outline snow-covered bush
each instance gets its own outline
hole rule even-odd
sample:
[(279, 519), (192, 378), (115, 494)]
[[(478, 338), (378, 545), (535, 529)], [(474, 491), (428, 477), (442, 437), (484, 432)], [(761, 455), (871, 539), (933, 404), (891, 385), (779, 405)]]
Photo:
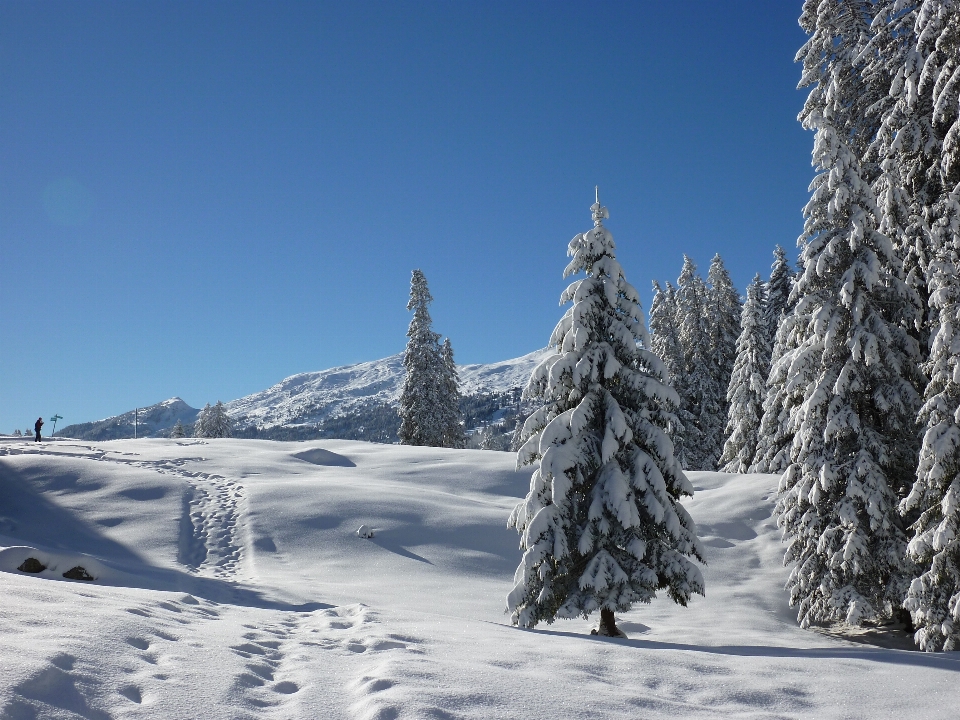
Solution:
[(541, 460), (532, 476), (529, 493), (512, 513), (507, 524), (518, 529), (524, 554), (506, 604), (513, 623), (524, 627), (601, 612), (601, 632), (615, 636), (614, 613), (651, 599), (663, 588), (675, 602), (686, 605), (692, 594), (705, 592), (702, 574), (691, 558), (704, 561), (694, 522), (678, 500), (694, 491), (673, 454), (673, 447), (666, 431), (679, 398), (667, 384), (665, 365), (651, 350), (637, 291), (626, 281), (616, 257), (612, 234), (602, 225), (608, 211), (597, 202), (591, 208), (595, 228), (574, 237), (567, 252), (574, 257), (564, 272), (565, 277), (582, 271), (587, 276), (572, 283), (561, 296), (561, 303), (573, 302), (551, 335), (550, 344), (557, 351), (535, 368), (524, 395), (541, 400), (542, 406), (525, 421), (517, 466)]

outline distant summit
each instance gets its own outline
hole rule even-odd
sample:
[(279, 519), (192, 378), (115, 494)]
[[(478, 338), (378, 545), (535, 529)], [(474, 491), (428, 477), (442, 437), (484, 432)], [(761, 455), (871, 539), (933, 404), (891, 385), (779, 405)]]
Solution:
[(134, 437), (135, 427), (137, 436), (142, 437), (166, 436), (178, 420), (190, 431), (198, 416), (199, 410), (190, 406), (177, 396), (151, 406), (130, 411), (120, 415), (92, 422), (69, 425), (58, 431), (57, 435), (88, 440), (110, 440)]
[[(271, 439), (306, 439), (322, 437), (392, 441), (397, 419), (395, 407), (404, 377), (402, 353), (383, 359), (290, 376), (268, 389), (225, 403), (237, 437), (257, 437)], [(551, 351), (544, 349), (513, 359), (495, 363), (458, 365), (461, 388), (466, 404), (479, 410), (477, 416), (482, 422), (486, 413), (493, 417), (516, 389), (525, 387), (533, 369)], [(199, 412), (177, 397), (139, 410), (138, 435), (142, 437), (166, 437), (179, 419), (190, 434)], [(80, 439), (103, 440), (134, 437), (134, 410), (121, 415), (98, 421), (67, 426), (57, 434)]]

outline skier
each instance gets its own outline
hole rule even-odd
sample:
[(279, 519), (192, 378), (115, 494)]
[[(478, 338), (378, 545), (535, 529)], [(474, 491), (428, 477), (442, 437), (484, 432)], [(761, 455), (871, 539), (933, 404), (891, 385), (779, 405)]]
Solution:
[(34, 427), (36, 433), (35, 442), (41, 442), (41, 430), (43, 423), (42, 417), (38, 417)]

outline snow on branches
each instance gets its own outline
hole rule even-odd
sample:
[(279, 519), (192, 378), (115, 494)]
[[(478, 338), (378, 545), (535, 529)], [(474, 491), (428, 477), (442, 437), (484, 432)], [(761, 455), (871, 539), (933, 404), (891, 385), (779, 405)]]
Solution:
[(693, 593), (704, 593), (703, 575), (691, 558), (704, 562), (694, 522), (678, 500), (694, 491), (673, 454), (673, 446), (666, 433), (679, 399), (667, 383), (665, 366), (651, 350), (637, 291), (626, 281), (616, 257), (612, 234), (602, 225), (609, 212), (597, 202), (591, 208), (595, 228), (576, 236), (569, 244), (570, 261), (563, 276), (584, 272), (585, 277), (572, 283), (561, 296), (561, 303), (572, 303), (554, 330), (549, 344), (557, 351), (536, 368), (524, 393), (542, 402), (541, 408), (528, 418), (522, 430), (518, 466), (541, 461), (532, 475), (529, 494), (512, 512), (508, 524), (519, 531), (524, 555), (506, 604), (514, 623), (526, 627), (563, 618), (627, 611), (635, 602), (648, 602), (663, 588), (674, 601), (685, 605)]
[(465, 443), (459, 407), (460, 397), (458, 376), (449, 339), (440, 345), (440, 335), (433, 331), (428, 306), (433, 299), (422, 271), (418, 269), (412, 271), (410, 297), (407, 308), (414, 313), (407, 332), (408, 340), (403, 360), (406, 373), (399, 401), (399, 413), (401, 420), (398, 436), (402, 444), (412, 445), (462, 448)]

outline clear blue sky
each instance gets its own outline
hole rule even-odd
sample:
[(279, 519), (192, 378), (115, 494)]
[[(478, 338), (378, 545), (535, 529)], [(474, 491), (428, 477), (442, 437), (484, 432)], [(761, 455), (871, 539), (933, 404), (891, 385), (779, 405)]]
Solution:
[(178, 395), (194, 406), (256, 392), (291, 374), (384, 357), (404, 349), (410, 271), (423, 268), (433, 293), (434, 328), (451, 338), (458, 362), (488, 362), (514, 357), (545, 345), (562, 311), (558, 306), (569, 238), (589, 228), (594, 185), (598, 185), (626, 274), (649, 306), (651, 280), (675, 280), (685, 252), (705, 271), (714, 252), (722, 254), (741, 292), (755, 272), (767, 274), (777, 242), (794, 252), (809, 182), (812, 139), (795, 121), (803, 101), (793, 57), (805, 38), (797, 23), (801, 2), (598, 2), (28, 2), (0, 0), (0, 432), (60, 413), (61, 425), (97, 419)]

